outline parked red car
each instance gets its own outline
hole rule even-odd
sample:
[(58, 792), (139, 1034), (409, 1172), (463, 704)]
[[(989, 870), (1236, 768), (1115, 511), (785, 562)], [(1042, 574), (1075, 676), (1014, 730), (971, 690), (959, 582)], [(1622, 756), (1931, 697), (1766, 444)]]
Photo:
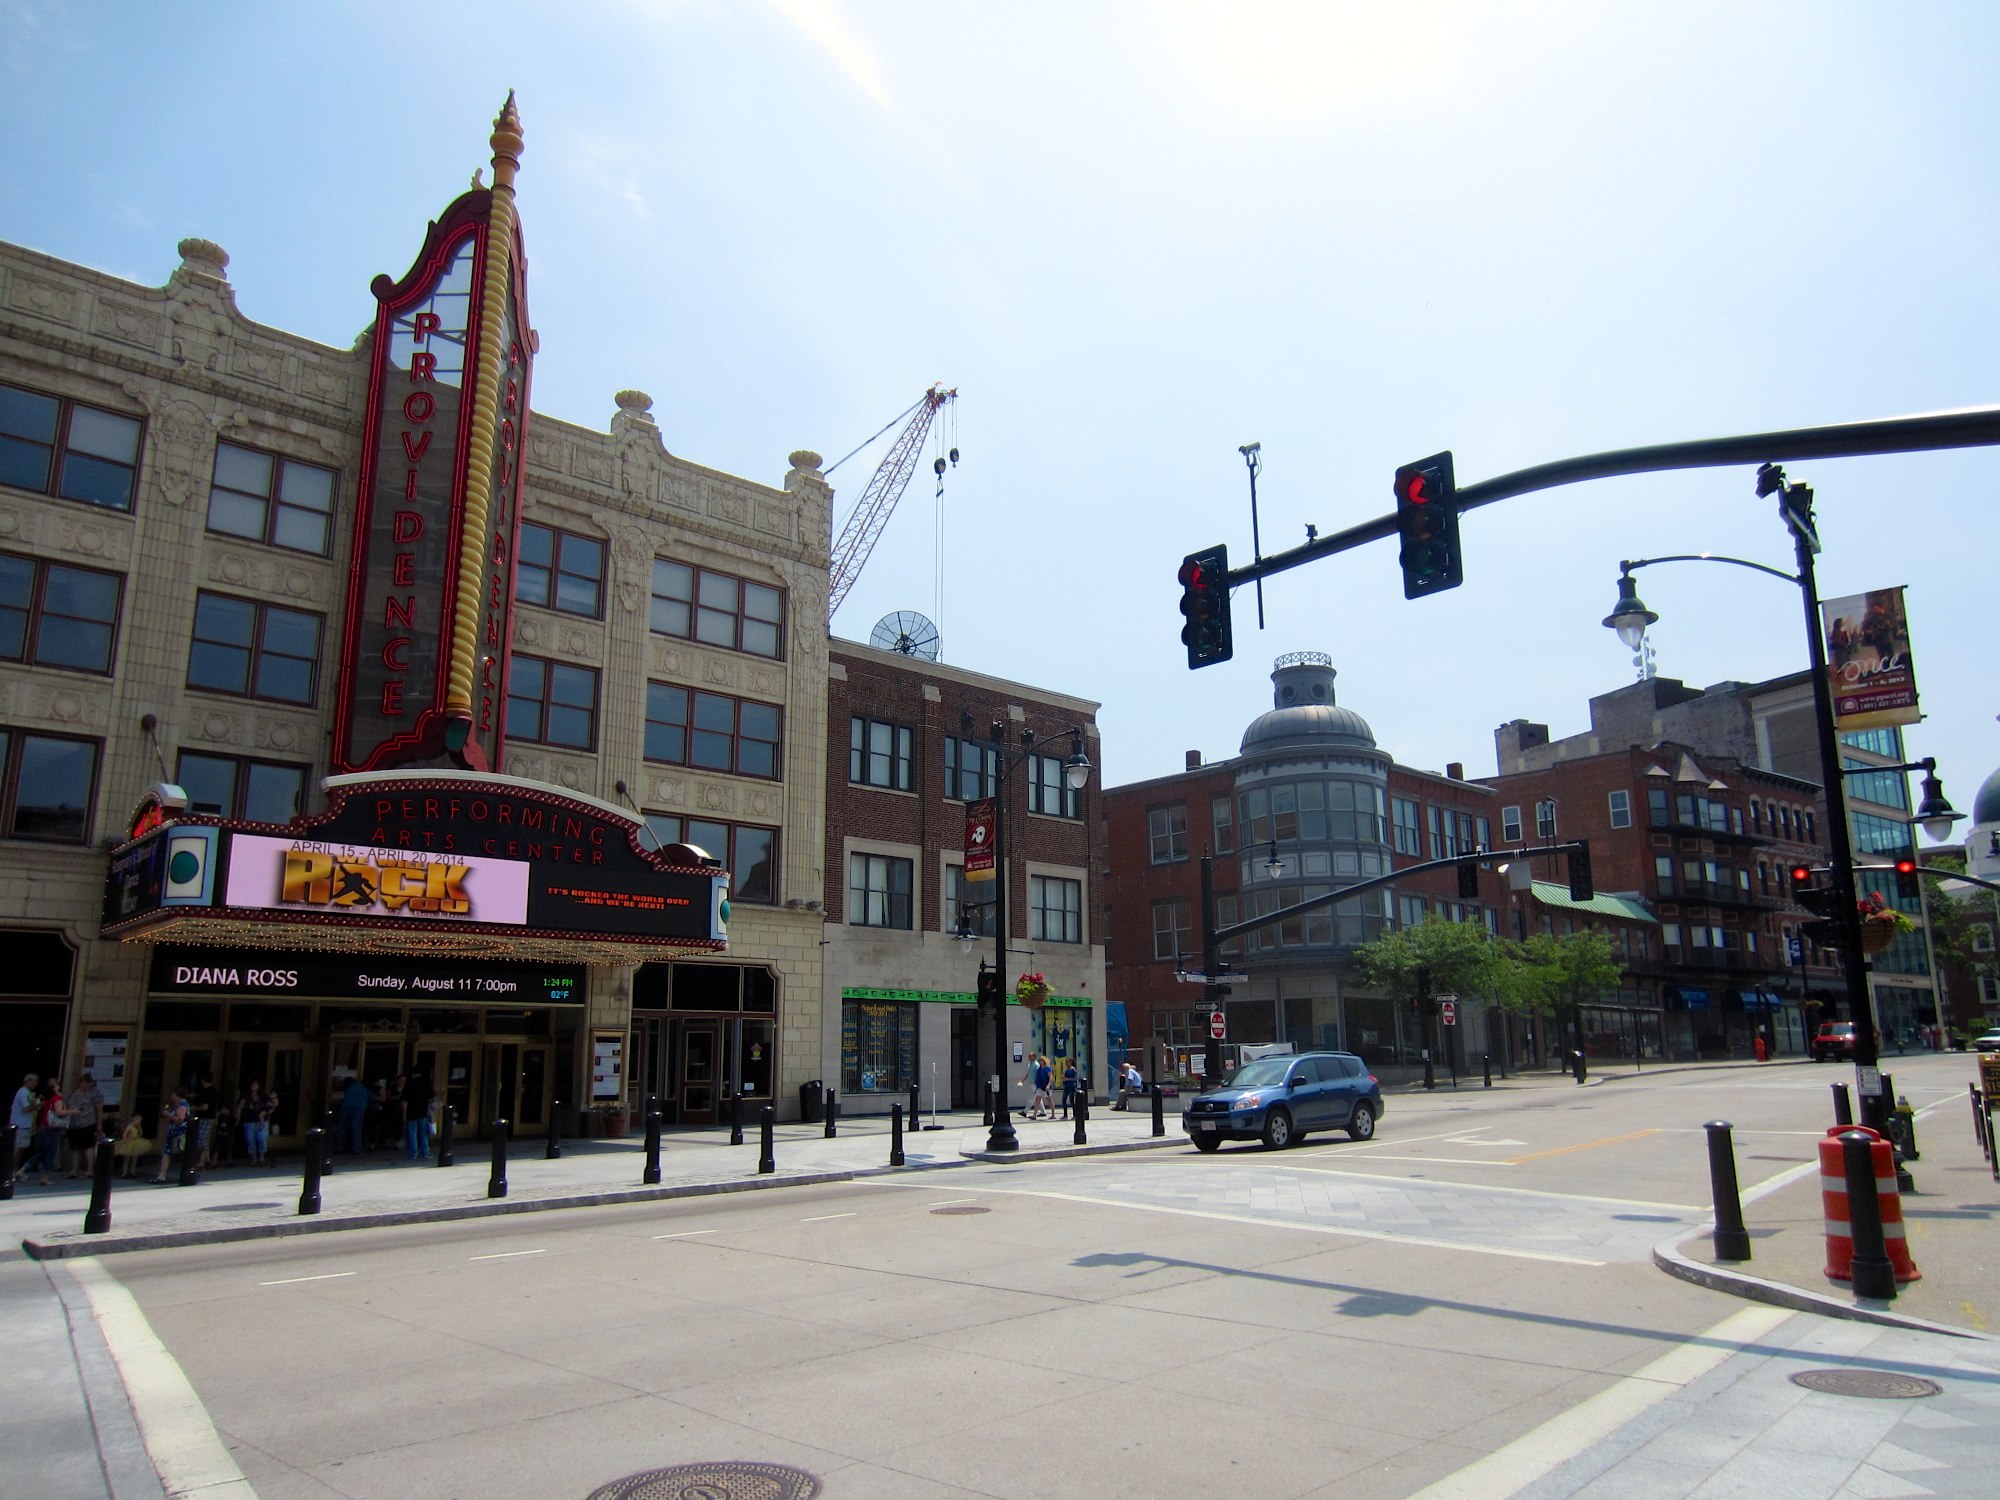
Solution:
[(1857, 1028), (1854, 1022), (1829, 1021), (1821, 1023), (1813, 1041), (1811, 1051), (1812, 1059), (1816, 1063), (1835, 1057), (1851, 1060), (1854, 1056), (1857, 1037)]

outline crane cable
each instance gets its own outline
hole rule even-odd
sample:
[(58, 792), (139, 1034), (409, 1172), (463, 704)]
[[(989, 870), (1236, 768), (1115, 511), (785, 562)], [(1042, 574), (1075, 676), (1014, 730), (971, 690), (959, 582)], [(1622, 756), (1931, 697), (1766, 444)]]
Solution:
[(880, 430), (834, 463), (821, 471), (823, 475), (830, 475), (836, 469), (860, 452), (917, 410), (929, 396), (928, 390), (923, 396), (895, 417)]

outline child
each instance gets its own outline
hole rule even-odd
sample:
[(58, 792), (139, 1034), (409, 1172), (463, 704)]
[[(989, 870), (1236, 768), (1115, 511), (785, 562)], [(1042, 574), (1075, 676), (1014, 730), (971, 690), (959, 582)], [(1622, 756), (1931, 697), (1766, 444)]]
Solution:
[(154, 1143), (145, 1137), (141, 1120), (135, 1115), (127, 1121), (114, 1146), (114, 1155), (118, 1163), (117, 1176), (130, 1178), (137, 1163), (154, 1150)]

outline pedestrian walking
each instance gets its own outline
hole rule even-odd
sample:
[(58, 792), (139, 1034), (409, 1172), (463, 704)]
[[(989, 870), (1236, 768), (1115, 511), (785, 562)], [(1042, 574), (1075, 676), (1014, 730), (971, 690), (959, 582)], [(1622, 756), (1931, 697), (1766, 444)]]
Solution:
[(247, 1158), (247, 1164), (253, 1166), (265, 1166), (268, 1147), (269, 1118), (273, 1101), (263, 1093), (260, 1081), (253, 1080), (237, 1105), (237, 1115)]
[(71, 1159), (70, 1179), (85, 1178), (91, 1176), (101, 1124), (104, 1099), (92, 1073), (87, 1072), (81, 1075), (79, 1088), (68, 1098), (67, 1140)]
[(169, 1167), (181, 1150), (191, 1123), (191, 1111), (186, 1095), (179, 1089), (174, 1089), (162, 1109), (161, 1116), (159, 1168), (153, 1181), (157, 1184), (166, 1184)]
[(39, 1172), (39, 1186), (52, 1186), (50, 1173), (56, 1172), (65, 1121), (65, 1105), (56, 1079), (42, 1080), (36, 1100), (33, 1148), (28, 1167)]
[(1062, 1075), (1061, 1118), (1070, 1119), (1075, 1103), (1080, 1080), (1080, 1074), (1073, 1059), (1066, 1064)]
[(365, 1124), (372, 1099), (372, 1092), (360, 1076), (356, 1075), (348, 1079), (341, 1096), (336, 1149), (345, 1154), (360, 1154), (363, 1149)]
[(40, 1081), (38, 1074), (31, 1072), (26, 1074), (11, 1103), (9, 1121), (15, 1131), (15, 1159), (9, 1166), (13, 1175), (19, 1175), (32, 1150)]
[(429, 1160), (431, 1147), (431, 1122), (432, 1088), (427, 1074), (421, 1071), (410, 1075), (405, 1081), (402, 1092), (405, 1115), (404, 1135), (407, 1161)]
[(1053, 1069), (1046, 1055), (1036, 1054), (1032, 1072), (1033, 1093), (1031, 1109), (1033, 1118), (1054, 1118)]

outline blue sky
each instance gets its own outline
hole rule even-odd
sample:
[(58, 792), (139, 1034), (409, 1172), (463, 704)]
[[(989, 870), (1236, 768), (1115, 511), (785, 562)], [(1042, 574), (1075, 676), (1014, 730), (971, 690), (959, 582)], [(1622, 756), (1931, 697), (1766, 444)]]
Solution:
[[(485, 163), (489, 119), (514, 87), (527, 131), (519, 198), (529, 251), (538, 410), (604, 428), (620, 388), (648, 390), (670, 449), (696, 462), (777, 484), (795, 446), (838, 458), (940, 380), (957, 387), (958, 466), (938, 503), (924, 467), (834, 625), (850, 639), (898, 608), (936, 617), (948, 662), (1102, 701), (1103, 767), (1113, 785), (1178, 769), (1187, 748), (1224, 757), (1268, 699), (1271, 658), (1300, 648), (1332, 653), (1340, 695), (1406, 763), (1491, 773), (1493, 727), (1517, 716), (1580, 731), (1588, 697), (1632, 680), (1630, 657), (1604, 628), (1620, 557), (1717, 550), (1789, 567), (1790, 541), (1747, 469), (1624, 478), (1502, 502), (1464, 518), (1465, 587), (1406, 603), (1391, 542), (1291, 571), (1235, 604), (1236, 660), (1192, 675), (1185, 669), (1174, 576), (1181, 554), (1217, 541), (1251, 551), (1242, 443), (1262, 442), (1261, 532), (1268, 551), (1388, 513), (1396, 465), (1449, 447), (1462, 483), (1580, 452), (1996, 402), (2000, 8), (1982, 4), (1236, 4), (814, 0), (182, 6), (0, 0), (0, 237), (155, 285), (189, 233), (221, 242), (246, 316), (343, 347), (371, 320), (370, 278), (407, 267), (426, 224)], [(2000, 450), (1793, 464), (1818, 490), (1824, 595), (1906, 583), (1926, 721), (1908, 733), (1962, 809), (2000, 757), (1989, 617)], [(1739, 569), (1687, 565), (1642, 573), (1661, 673), (1699, 685), (1797, 671), (1806, 653), (1797, 591)], [(851, 501), (880, 450), (833, 476)]]

